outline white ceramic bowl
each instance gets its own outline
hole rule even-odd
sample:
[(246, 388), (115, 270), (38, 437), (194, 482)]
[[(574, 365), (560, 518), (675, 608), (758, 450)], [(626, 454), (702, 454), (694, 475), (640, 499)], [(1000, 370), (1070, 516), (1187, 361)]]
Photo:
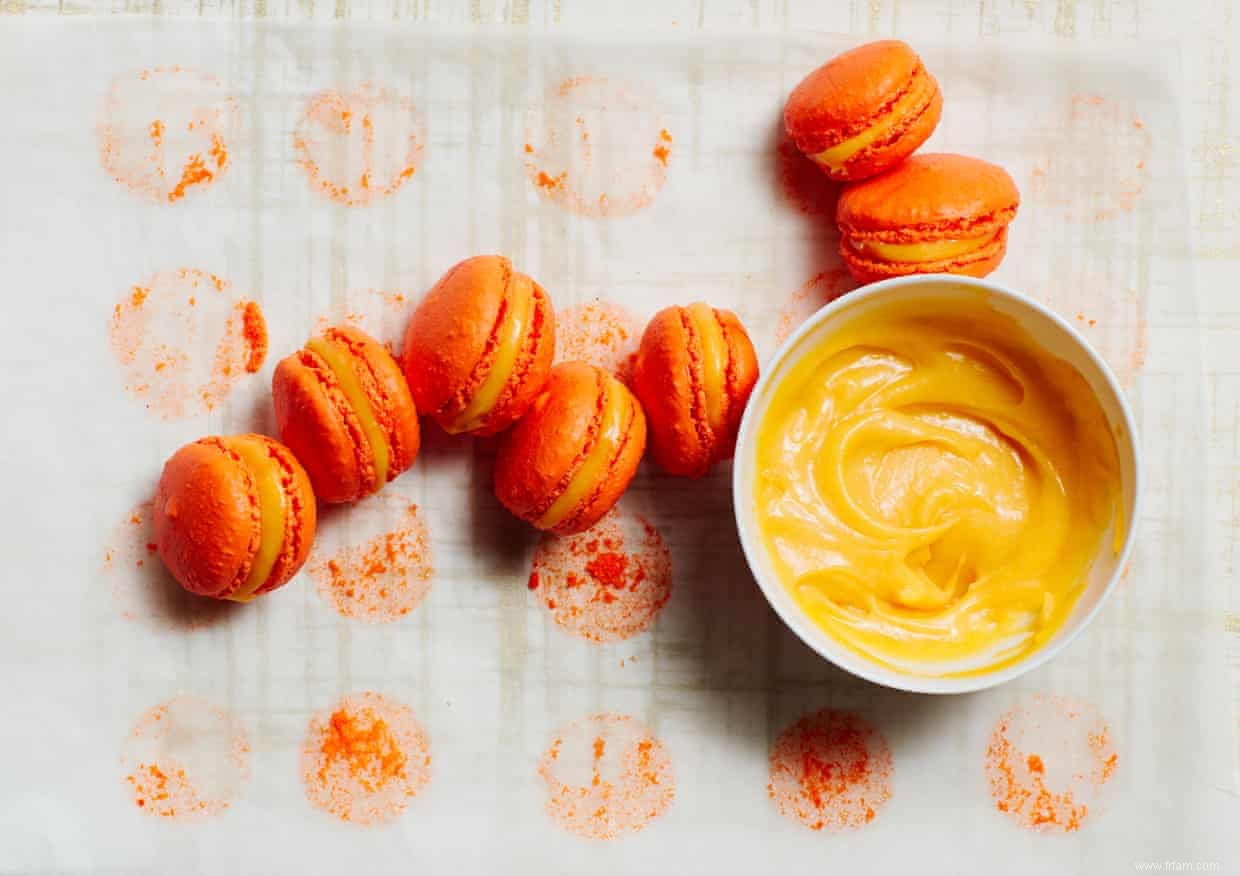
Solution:
[[(1139, 510), (1139, 458), (1132, 413), (1111, 369), (1068, 322), (1040, 303), (993, 282), (944, 274), (898, 278), (869, 285), (842, 297), (817, 312), (785, 342), (767, 366), (755, 388), (740, 427), (733, 472), (734, 511), (745, 556), (767, 600), (790, 629), (818, 654), (849, 672), (876, 683), (911, 692), (959, 693), (985, 689), (1022, 675), (1050, 659), (1076, 637), (1095, 616), (1126, 566), (1132, 548)], [(868, 659), (839, 643), (809, 618), (776, 575), (759, 535), (752, 498), (757, 432), (777, 386), (795, 363), (834, 330), (867, 312), (899, 300), (914, 308), (919, 300), (941, 300), (945, 297), (991, 309), (1016, 321), (1045, 353), (1073, 365), (1092, 389), (1114, 434), (1119, 460), (1123, 519), (1127, 521), (1121, 551), (1113, 551), (1113, 530), (1105, 532), (1086, 587), (1069, 618), (1049, 642), (1017, 661), (991, 672), (965, 676), (926, 676), (904, 673)]]

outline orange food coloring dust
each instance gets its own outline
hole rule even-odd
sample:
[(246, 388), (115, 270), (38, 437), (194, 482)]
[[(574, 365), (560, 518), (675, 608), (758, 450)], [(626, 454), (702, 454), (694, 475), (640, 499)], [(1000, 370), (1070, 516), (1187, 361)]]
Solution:
[(430, 753), (427, 738), (408, 707), (374, 692), (350, 694), (311, 720), (302, 752), (302, 770), (307, 796), (312, 804), (347, 822), (369, 824), (392, 820), (401, 814), (430, 777)]
[(1074, 832), (1097, 810), (1102, 788), (1113, 777), (1119, 758), (1111, 743), (1109, 730), (1093, 707), (1064, 698), (1036, 696), (1004, 715), (995, 725), (984, 758), (986, 776), (996, 809), (1021, 826), (1039, 832)]
[(149, 710), (138, 719), (122, 748), (121, 761), (124, 781), (135, 807), (144, 814), (171, 820), (193, 820), (220, 814), (238, 797), (249, 779), (250, 748), (243, 726), (227, 712), (195, 697), (183, 696), (171, 699)]
[[(649, 206), (666, 180), (672, 139), (646, 91), (634, 84), (597, 77), (579, 76), (564, 80), (547, 92), (539, 109), (540, 121), (528, 133), (522, 152), (528, 178), (540, 196), (575, 214), (597, 218), (627, 215)], [(604, 144), (608, 161), (595, 161), (595, 144)]]
[[(319, 592), (341, 615), (371, 623), (390, 623), (407, 615), (421, 603), (431, 589), (433, 574), (428, 532), (417, 505), (409, 504), (398, 496), (381, 495), (371, 498), (368, 507), (378, 512), (377, 533), (363, 540), (343, 545), (330, 553), (317, 546), (308, 567), (310, 575), (317, 583)], [(322, 541), (328, 544), (330, 536)]]
[(572, 305), (556, 314), (556, 361), (584, 361), (610, 372), (623, 382), (630, 384), (642, 327), (635, 316), (623, 307), (607, 299), (595, 299)]
[(852, 713), (823, 710), (805, 716), (785, 729), (776, 740), (770, 752), (768, 794), (781, 814), (813, 830), (835, 831), (859, 828), (874, 820), (891, 798), (892, 755), (883, 736), (863, 719)]
[(528, 583), (556, 623), (574, 636), (598, 643), (622, 641), (648, 628), (672, 594), (671, 555), (657, 530), (643, 518), (613, 510), (591, 529), (573, 536), (545, 536), (536, 550)]
[(675, 790), (671, 758), (666, 748), (643, 723), (629, 716), (603, 713), (575, 721), (558, 731), (539, 762), (538, 771), (546, 786), (545, 812), (564, 830), (589, 839), (608, 840), (640, 831), (665, 812), (674, 800)]

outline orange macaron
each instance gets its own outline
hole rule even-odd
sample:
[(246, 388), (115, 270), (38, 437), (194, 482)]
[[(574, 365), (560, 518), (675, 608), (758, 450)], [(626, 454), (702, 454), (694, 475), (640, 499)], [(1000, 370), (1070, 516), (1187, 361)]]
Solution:
[(503, 505), (516, 516), (540, 529), (568, 535), (588, 529), (616, 504), (635, 474), (646, 444), (646, 421), (641, 406), (626, 385), (599, 367), (576, 361), (556, 365), (525, 416), (500, 439), (494, 472), (494, 491)]
[(838, 202), (836, 217), (841, 236), (840, 253), (851, 274), (862, 283), (911, 274), (947, 272), (982, 277), (998, 267), (1006, 251), (1007, 227), (1018, 211), (1020, 196), (1013, 179), (1003, 168), (975, 158), (951, 154), (920, 154), (879, 176), (845, 187)]
[(734, 313), (699, 302), (685, 306), (668, 307), (655, 315), (644, 331), (637, 355), (634, 374), (634, 390), (648, 417), (651, 449), (656, 462), (671, 475), (702, 477), (714, 463), (731, 457), (744, 408), (758, 376), (758, 362), (750, 337)]
[(446, 431), (453, 434), (493, 435), (511, 426), (526, 410), (547, 379), (554, 353), (554, 311), (548, 294), (527, 275), (514, 270), (509, 260), (496, 254), (469, 258), (452, 267), (420, 302), (407, 327), (403, 355), (404, 371), (419, 411), (435, 420)]
[(272, 381), (273, 403), (280, 437), (304, 464), (319, 499), (330, 503), (353, 502), (373, 493), (412, 465), (419, 449), (420, 434), (416, 408), (400, 368), (386, 346), (353, 327), (334, 327), (311, 339), (304, 348), (282, 360), (277, 366)]
[(244, 602), (282, 586), (298, 572), (309, 554), (316, 528), (316, 501), (306, 472), (288, 448), (264, 436), (249, 434), (204, 438), (180, 448), (165, 464), (155, 495), (153, 521), (157, 550), (165, 566), (187, 591), (203, 596)]
[(912, 154), (932, 134), (941, 116), (943, 99), (937, 83), (910, 46), (900, 41), (886, 40), (863, 45), (837, 56), (808, 75), (791, 93), (784, 108), (785, 129), (798, 148), (832, 178), (845, 181), (864, 179), (893, 166)]

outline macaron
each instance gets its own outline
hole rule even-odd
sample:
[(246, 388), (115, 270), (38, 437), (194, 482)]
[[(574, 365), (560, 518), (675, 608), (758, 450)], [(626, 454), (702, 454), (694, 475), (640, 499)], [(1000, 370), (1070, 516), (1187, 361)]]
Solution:
[(421, 301), (411, 318), (404, 338), (403, 368), (418, 409), (451, 434), (493, 435), (507, 428), (525, 412), (546, 381), (554, 353), (554, 314), (549, 295), (529, 276), (514, 270), (510, 260), (497, 254), (469, 258), (452, 267)]
[(189, 592), (208, 597), (244, 602), (283, 586), (300, 570), (310, 552), (316, 528), (316, 504), (309, 478), (290, 449), (263, 435), (209, 436), (182, 447), (165, 464), (154, 499), (153, 524), (158, 555), (176, 580)]
[(555, 366), (524, 417), (500, 438), (494, 470), (494, 486), (497, 497), (510, 512), (539, 529), (570, 535), (590, 528), (616, 504), (635, 474), (646, 444), (646, 421), (640, 404), (627, 387), (607, 371), (582, 362), (572, 361)]
[(634, 390), (648, 418), (651, 449), (656, 462), (670, 474), (691, 477), (704, 476), (713, 464), (732, 456), (742, 413), (759, 374), (757, 359), (750, 337), (734, 313), (699, 302), (684, 306), (672, 306), (657, 313), (646, 327), (638, 349), (634, 373)]
[(421, 441), (416, 407), (399, 366), (388, 348), (357, 328), (333, 327), (308, 341), (304, 348), (280, 361), (274, 371), (272, 389), (277, 428), (282, 439), (304, 465), (319, 499), (331, 503), (353, 502), (376, 492), (413, 464)]
[(836, 217), (841, 236), (840, 253), (851, 274), (862, 283), (910, 274), (946, 272), (982, 277), (998, 267), (1006, 251), (1007, 228), (1019, 208), (1019, 192), (1010, 175), (1002, 168), (976, 158), (952, 154), (925, 154), (912, 157), (900, 165), (876, 177), (845, 186), (838, 203)]
[(808, 75), (790, 94), (784, 110), (785, 129), (797, 147), (833, 179), (846, 181), (863, 179), (894, 166), (913, 153), (933, 133), (942, 113), (942, 96), (937, 83), (910, 46), (900, 41), (884, 40), (860, 46), (837, 56)]

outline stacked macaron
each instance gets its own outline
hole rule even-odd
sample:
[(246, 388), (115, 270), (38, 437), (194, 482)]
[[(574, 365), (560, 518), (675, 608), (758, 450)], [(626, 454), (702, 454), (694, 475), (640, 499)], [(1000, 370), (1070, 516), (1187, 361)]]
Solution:
[(985, 161), (960, 155), (912, 155), (929, 137), (939, 122), (943, 101), (937, 82), (906, 43), (888, 40), (867, 44), (841, 54), (808, 75), (792, 92), (784, 108), (785, 129), (795, 144), (830, 177), (845, 183), (837, 204), (836, 219), (841, 233), (840, 258), (860, 283), (909, 274), (945, 272), (983, 277), (999, 265), (1006, 250), (1007, 228), (1019, 207), (1019, 192), (1007, 171)]

